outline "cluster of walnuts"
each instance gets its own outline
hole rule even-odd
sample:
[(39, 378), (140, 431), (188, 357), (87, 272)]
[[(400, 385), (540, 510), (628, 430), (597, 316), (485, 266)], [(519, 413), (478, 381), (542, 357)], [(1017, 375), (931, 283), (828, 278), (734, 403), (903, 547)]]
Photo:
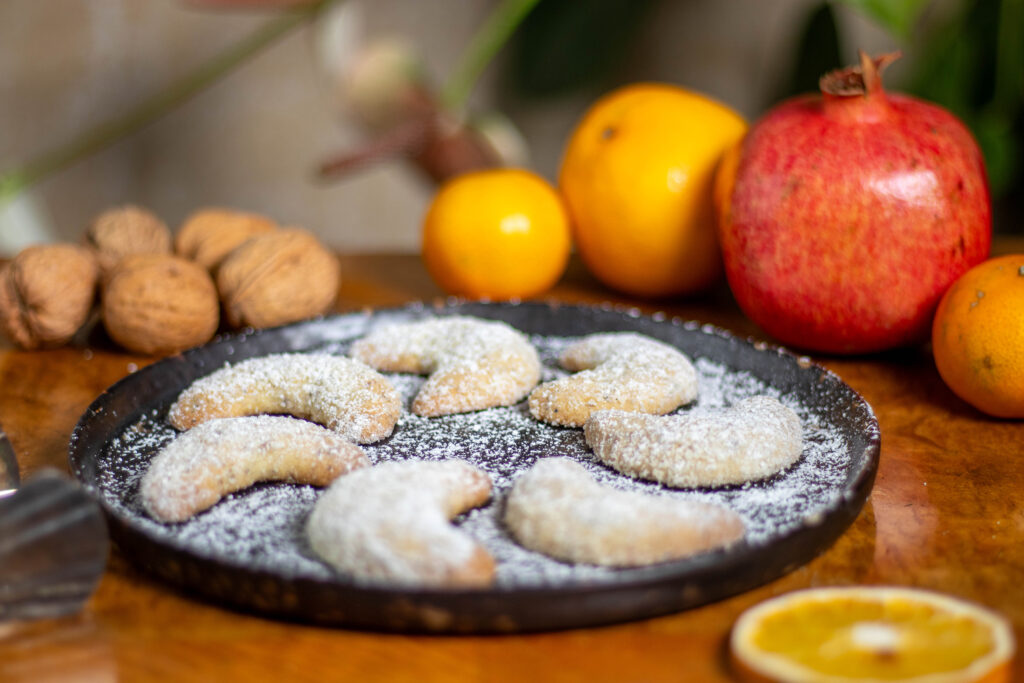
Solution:
[(164, 222), (147, 210), (130, 205), (106, 211), (94, 219), (84, 235), (84, 245), (56, 244), (27, 247), (0, 270), (0, 325), (14, 343), (29, 350), (66, 344), (90, 317), (98, 289), (102, 322), (111, 338), (129, 351), (162, 356), (207, 342), (220, 327), (221, 311), (228, 326), (262, 328), (298, 321), (328, 312), (334, 305), (340, 280), (339, 261), (309, 231), (282, 227), (260, 215), (224, 209), (205, 208), (188, 217), (174, 238)]

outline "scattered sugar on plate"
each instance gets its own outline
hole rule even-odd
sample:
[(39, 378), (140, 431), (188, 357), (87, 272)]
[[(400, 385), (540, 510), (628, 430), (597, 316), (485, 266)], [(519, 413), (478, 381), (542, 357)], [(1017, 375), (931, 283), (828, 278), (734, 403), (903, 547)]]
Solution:
[[(423, 382), (423, 377), (395, 374), (389, 376), (401, 394), (404, 408), (391, 438), (363, 447), (373, 463), (410, 458), (437, 460), (460, 457), (488, 471), (495, 485), (491, 503), (462, 516), (456, 523), (486, 546), (498, 561), (497, 582), (498, 587), (563, 586), (619, 581), (640, 570), (620, 570), (562, 563), (516, 545), (501, 524), (503, 501), (517, 474), (529, 468), (539, 458), (564, 454), (577, 460), (601, 482), (623, 489), (641, 490), (667, 496), (694, 498), (724, 504), (740, 514), (747, 526), (746, 543), (764, 545), (824, 515), (845, 491), (852, 466), (850, 449), (838, 425), (830, 423), (825, 414), (747, 373), (698, 357), (693, 359), (700, 386), (697, 402), (680, 410), (701, 411), (732, 404), (745, 397), (761, 394), (775, 397), (798, 413), (804, 430), (804, 453), (793, 467), (764, 481), (717, 489), (672, 490), (653, 483), (633, 480), (597, 462), (585, 443), (581, 429), (553, 427), (531, 418), (525, 400), (514, 406), (435, 418), (419, 417), (408, 412), (409, 403)], [(268, 571), (287, 579), (302, 577), (350, 582), (313, 556), (304, 537), (304, 523), (321, 491), (309, 486), (267, 482), (230, 495), (209, 510), (181, 524), (162, 524), (145, 515), (138, 497), (139, 484), (152, 456), (178, 433), (166, 423), (166, 414), (153, 410), (107, 443), (98, 463), (100, 489), (108, 503), (135, 528), (169, 546), (231, 566)], [(566, 375), (556, 364), (560, 352), (577, 338), (532, 335), (543, 364), (542, 382)], [(317, 352), (343, 353), (362, 328), (355, 324), (334, 336), (322, 336)]]

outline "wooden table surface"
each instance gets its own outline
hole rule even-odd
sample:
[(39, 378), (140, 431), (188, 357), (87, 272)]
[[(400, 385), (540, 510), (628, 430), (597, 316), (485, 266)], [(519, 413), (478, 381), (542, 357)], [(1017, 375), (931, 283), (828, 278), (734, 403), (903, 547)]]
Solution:
[[(0, 624), (0, 681), (212, 680), (491, 681), (553, 680), (626, 681), (730, 681), (725, 662), (725, 643), (730, 626), (741, 611), (773, 595), (814, 585), (891, 584), (926, 587), (972, 599), (1001, 611), (1013, 622), (1019, 643), (1024, 636), (1024, 422), (989, 419), (959, 400), (942, 384), (927, 349), (856, 358), (816, 358), (862, 394), (873, 407), (882, 428), (881, 463), (873, 493), (849, 530), (820, 557), (773, 583), (716, 604), (660, 618), (600, 628), (515, 636), (457, 637), (389, 635), (294, 625), (236, 613), (189, 597), (133, 569), (114, 547), (98, 590), (80, 615), (57, 620)], [(0, 420), (20, 458), (23, 477), (47, 465), (67, 470), (67, 443), (72, 428), (91, 401), (113, 382), (153, 359), (122, 353), (93, 335), (91, 344), (35, 353), (0, 347)], [(440, 296), (416, 256), (344, 256), (339, 311), (388, 306)], [(655, 303), (633, 302), (601, 288), (575, 263), (560, 284), (542, 298), (570, 302), (618, 302), (715, 324), (745, 336), (763, 336), (737, 309), (726, 289), (694, 301)], [(1001, 241), (998, 251), (1021, 250), (1024, 243)], [(1015, 677), (1024, 681), (1024, 657), (1017, 657)]]

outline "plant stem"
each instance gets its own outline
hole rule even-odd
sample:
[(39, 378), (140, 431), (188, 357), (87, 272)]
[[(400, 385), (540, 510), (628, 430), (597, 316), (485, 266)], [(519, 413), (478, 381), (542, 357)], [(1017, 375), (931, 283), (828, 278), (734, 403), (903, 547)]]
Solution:
[(219, 79), (253, 55), (270, 45), (296, 27), (313, 17), (334, 0), (319, 0), (265, 24), (249, 35), (160, 92), (143, 101), (122, 116), (102, 123), (78, 136), (63, 146), (32, 159), (22, 166), (11, 169), (0, 175), (0, 207), (37, 182), (103, 149), (154, 121)]
[(457, 66), (441, 93), (441, 105), (452, 112), (460, 112), (480, 75), (525, 17), (540, 0), (501, 0), (500, 4), (494, 9), (473, 37), (461, 56)]

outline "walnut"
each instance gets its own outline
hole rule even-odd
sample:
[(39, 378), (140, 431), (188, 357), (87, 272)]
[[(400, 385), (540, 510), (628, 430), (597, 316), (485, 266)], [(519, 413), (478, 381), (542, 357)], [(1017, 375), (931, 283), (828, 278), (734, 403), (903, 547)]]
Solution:
[(102, 273), (105, 279), (124, 257), (134, 254), (165, 254), (171, 252), (171, 234), (165, 223), (148, 210), (133, 205), (128, 205), (108, 210), (96, 217), (87, 229), (84, 238), (86, 243), (96, 251)]
[(236, 249), (221, 263), (217, 277), (217, 284), (226, 317), (230, 325), (237, 327), (248, 326), (259, 328), (275, 326), (309, 318), (329, 312), (336, 300), (340, 278), (340, 268), (336, 257), (309, 232), (295, 228), (277, 231), (253, 238)]
[(26, 349), (57, 346), (67, 343), (88, 319), (93, 303), (98, 275), (98, 266), (92, 254), (85, 248), (67, 244), (54, 244), (28, 247), (0, 270), (0, 324), (9, 338), (16, 344)]
[(206, 208), (193, 213), (180, 228), (175, 239), (175, 252), (180, 256), (193, 260), (209, 270), (214, 270), (231, 251), (252, 237), (276, 230), (277, 224), (270, 219), (256, 214), (217, 208)]
[(219, 306), (215, 286), (207, 271), (195, 263), (175, 256), (163, 254), (140, 254), (127, 257), (113, 270), (102, 289), (102, 316), (105, 327), (113, 340), (127, 349), (146, 354), (169, 354), (204, 343), (216, 332), (219, 321)]

